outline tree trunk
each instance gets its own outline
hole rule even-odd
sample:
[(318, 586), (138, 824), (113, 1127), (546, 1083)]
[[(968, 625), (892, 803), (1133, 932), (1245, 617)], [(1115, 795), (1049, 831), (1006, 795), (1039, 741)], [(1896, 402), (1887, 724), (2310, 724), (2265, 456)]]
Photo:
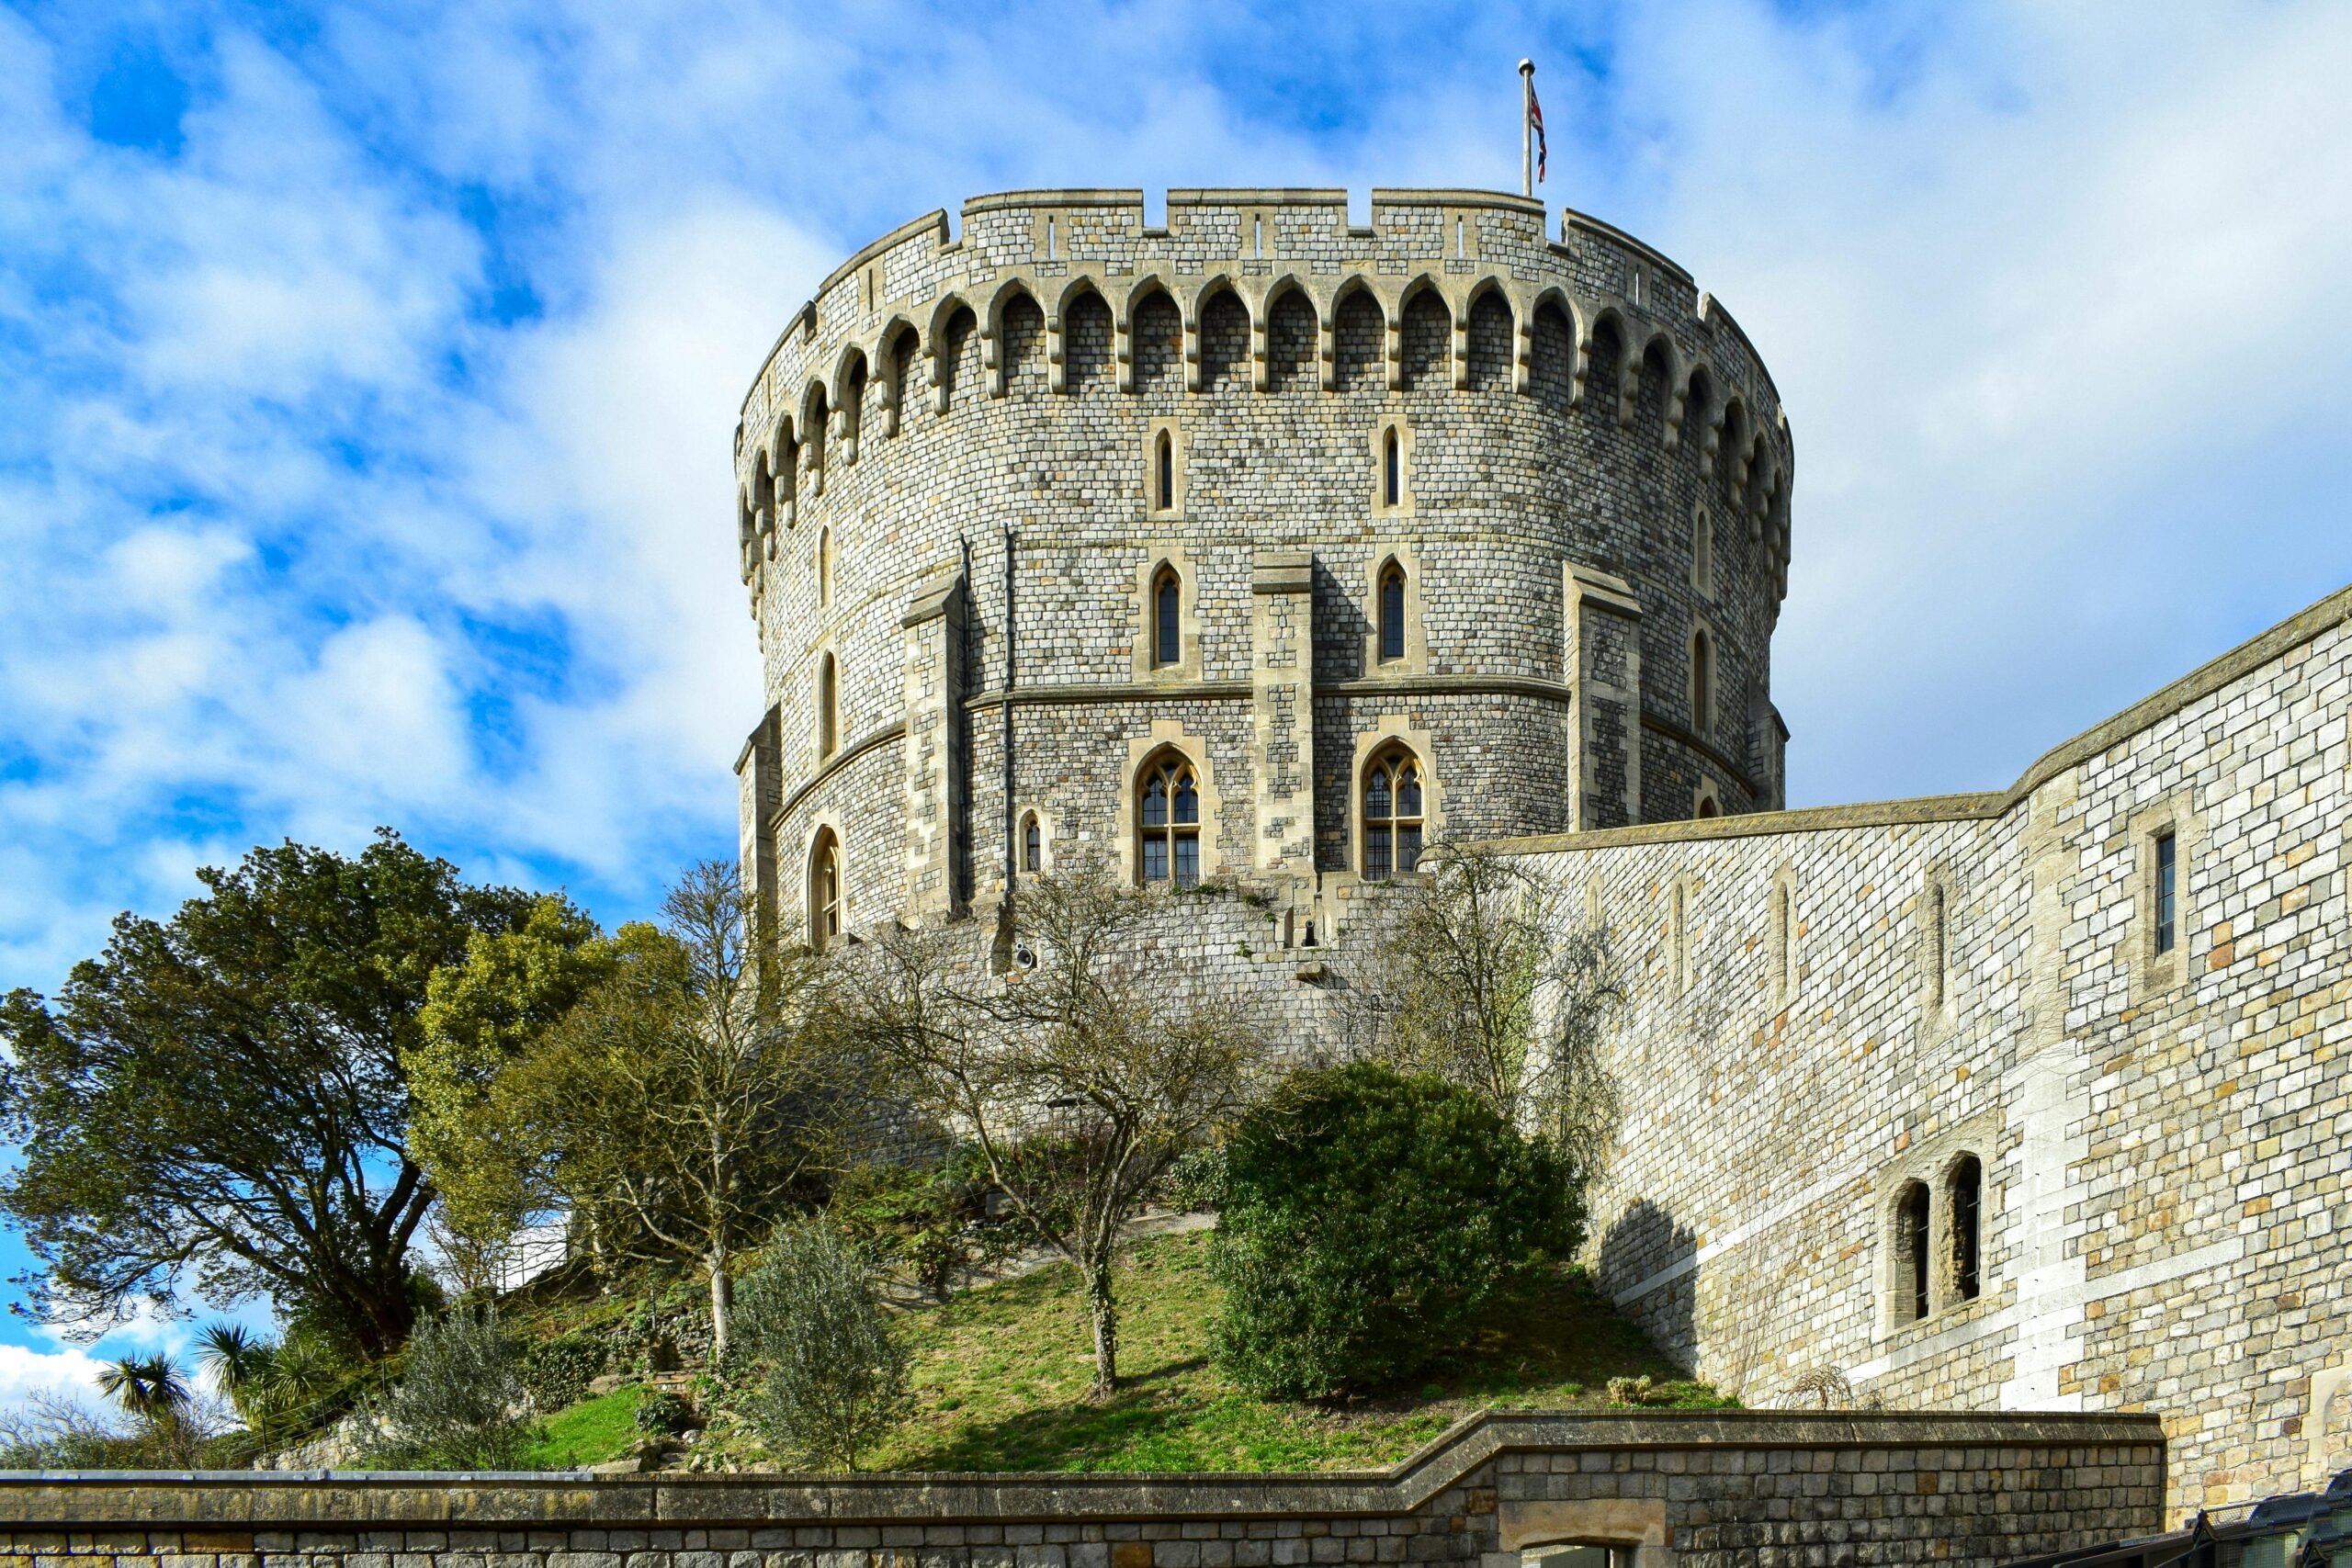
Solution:
[(1117, 1375), (1117, 1315), (1108, 1262), (1090, 1267), (1086, 1281), (1086, 1294), (1092, 1327), (1096, 1370), (1090, 1398), (1097, 1402), (1108, 1401), (1115, 1393)]
[(729, 1324), (732, 1296), (731, 1282), (727, 1270), (727, 1253), (722, 1249), (714, 1247), (707, 1258), (710, 1279), (712, 1322), (712, 1338), (711, 1359), (714, 1366), (723, 1363), (729, 1346)]

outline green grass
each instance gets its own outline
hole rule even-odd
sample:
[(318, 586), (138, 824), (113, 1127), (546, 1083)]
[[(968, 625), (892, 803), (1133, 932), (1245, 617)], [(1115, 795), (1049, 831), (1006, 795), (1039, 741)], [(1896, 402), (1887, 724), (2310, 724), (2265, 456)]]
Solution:
[[(1510, 1303), (1406, 1396), (1322, 1404), (1268, 1401), (1244, 1393), (1219, 1376), (1206, 1357), (1207, 1332), (1221, 1293), (1207, 1271), (1207, 1235), (1195, 1232), (1141, 1242), (1120, 1275), (1122, 1393), (1103, 1405), (1085, 1399), (1093, 1371), (1090, 1333), (1074, 1272), (1063, 1265), (961, 1295), (901, 1320), (914, 1349), (915, 1416), (864, 1462), (868, 1469), (956, 1471), (1274, 1471), (1383, 1466), (1403, 1458), (1464, 1415), (1485, 1408), (1591, 1409), (1607, 1405), (1610, 1378), (1647, 1376), (1657, 1382), (1652, 1402), (1705, 1408), (1728, 1404), (1704, 1385), (1689, 1383), (1574, 1270)], [(750, 1432), (735, 1421), (714, 1422), (708, 1457), (757, 1464), (765, 1461)]]
[(627, 1384), (608, 1393), (567, 1407), (549, 1419), (541, 1437), (526, 1453), (524, 1468), (537, 1470), (576, 1469), (619, 1458), (639, 1438), (634, 1418), (642, 1389)]

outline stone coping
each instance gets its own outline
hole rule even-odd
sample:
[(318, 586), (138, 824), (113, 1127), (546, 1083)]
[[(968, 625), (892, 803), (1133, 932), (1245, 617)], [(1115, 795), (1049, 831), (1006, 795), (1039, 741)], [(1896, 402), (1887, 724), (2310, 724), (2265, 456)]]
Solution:
[(1422, 1506), (1490, 1460), (1516, 1451), (1795, 1449), (1806, 1450), (2158, 1446), (2165, 1441), (2161, 1419), (2152, 1415), (2006, 1413), (1725, 1412), (1555, 1414), (1485, 1413), (1466, 1417), (1416, 1454), (1386, 1471), (1305, 1473), (1148, 1473), (593, 1476), (584, 1472), (0, 1472), (0, 1529), (587, 1526), (1110, 1519), (1144, 1517), (1299, 1517), (1404, 1513)]
[(1477, 840), (1476, 846), (1509, 854), (1531, 854), (1674, 841), (1731, 839), (1858, 828), (1995, 819), (2018, 807), (2042, 784), (2116, 746), (2346, 623), (2352, 623), (2352, 586), (2347, 586), (2199, 667), (2125, 710), (2059, 744), (2036, 760), (2008, 790), (1950, 795), (1545, 834)]

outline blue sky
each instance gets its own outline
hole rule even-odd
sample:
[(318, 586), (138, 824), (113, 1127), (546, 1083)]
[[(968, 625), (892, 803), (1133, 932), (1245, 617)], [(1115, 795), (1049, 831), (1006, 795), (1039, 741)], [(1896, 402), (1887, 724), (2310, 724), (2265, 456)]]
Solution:
[[(678, 864), (733, 846), (732, 757), (758, 706), (752, 635), (733, 570), (729, 442), (739, 398), (781, 324), (835, 259), (893, 224), (983, 191), (1036, 186), (1392, 185), (1516, 186), (1516, 59), (1535, 57), (1553, 142), (1547, 196), (1633, 230), (1681, 261), (1733, 310), (1774, 370), (1797, 436), (1793, 563), (1774, 669), (1796, 804), (2002, 785), (2044, 748), (2352, 579), (2352, 534), (2341, 513), (2352, 221), (2352, 9), (2321, 4), (1862, 6), (1687, 0), (1568, 7), (1068, 4), (1031, 7), (729, 4), (275, 6), (0, 5), (0, 983), (50, 988), (122, 908), (163, 914), (193, 890), (192, 868), (285, 836), (354, 849), (381, 822), (485, 877), (566, 886), (608, 920), (641, 913)], [(0, 1327), (0, 1395), (85, 1373), (81, 1353), (18, 1323)]]

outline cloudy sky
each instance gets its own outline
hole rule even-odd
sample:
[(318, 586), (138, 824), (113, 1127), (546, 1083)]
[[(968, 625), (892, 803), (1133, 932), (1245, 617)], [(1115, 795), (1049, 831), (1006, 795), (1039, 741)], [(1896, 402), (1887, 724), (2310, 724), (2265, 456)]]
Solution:
[[(1775, 660), (1797, 805), (2005, 784), (2046, 747), (2352, 579), (2341, 367), (2352, 361), (2352, 8), (2324, 4), (1855, 6), (1703, 0), (1547, 7), (1248, 6), (1182, 0), (1031, 6), (724, 3), (273, 7), (0, 3), (0, 984), (50, 988), (121, 908), (163, 914), (194, 888), (191, 868), (286, 836), (355, 850), (382, 822), (483, 876), (566, 886), (608, 919), (636, 914), (682, 861), (732, 849), (732, 757), (757, 708), (752, 635), (734, 573), (728, 446), (738, 400), (780, 326), (832, 262), (883, 229), (979, 192), (1035, 186), (1316, 185), (1516, 186), (1517, 58), (1536, 57), (1553, 142), (1547, 196), (1634, 231), (1680, 260), (1735, 311), (1773, 369), (1797, 434), (1793, 568)], [(20, 1325), (0, 1329), (0, 1394), (87, 1375), (80, 1355)]]

